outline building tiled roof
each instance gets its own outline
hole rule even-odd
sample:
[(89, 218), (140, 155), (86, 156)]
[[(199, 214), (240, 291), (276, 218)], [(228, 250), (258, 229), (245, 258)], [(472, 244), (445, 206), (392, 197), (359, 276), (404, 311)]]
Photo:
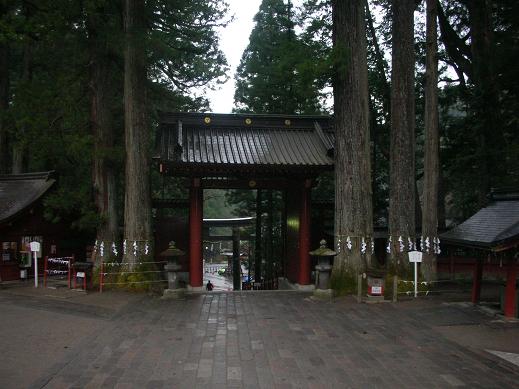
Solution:
[(444, 242), (468, 246), (478, 247), (490, 249), (503, 245), (511, 241), (519, 240), (519, 196), (510, 194), (505, 196), (496, 197), (491, 201), (489, 205), (483, 208), (463, 223), (444, 233), (440, 237)]
[(159, 135), (158, 158), (163, 162), (168, 162), (177, 170), (204, 169), (232, 170), (236, 168), (259, 171), (264, 170), (284, 170), (326, 168), (333, 168), (333, 136), (330, 125), (331, 121), (329, 117), (319, 116), (286, 116), (231, 114), (162, 114)]
[(14, 175), (0, 175), (0, 223), (4, 223), (9, 221), (16, 217), (19, 213), (29, 207), (45, 193), (53, 185), (55, 181), (52, 177), (53, 172), (43, 172), (41, 173), (33, 173)]

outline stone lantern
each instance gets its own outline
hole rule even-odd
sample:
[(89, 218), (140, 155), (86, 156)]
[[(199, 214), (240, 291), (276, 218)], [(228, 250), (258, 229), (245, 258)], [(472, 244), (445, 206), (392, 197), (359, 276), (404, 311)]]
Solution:
[(174, 241), (170, 241), (167, 249), (160, 253), (159, 256), (167, 260), (168, 262), (164, 267), (164, 269), (167, 273), (168, 285), (168, 289), (164, 289), (163, 297), (168, 298), (176, 298), (180, 297), (184, 294), (185, 288), (179, 287), (178, 274), (181, 268), (180, 264), (178, 262), (178, 258), (186, 254), (185, 252), (177, 248)]
[(318, 263), (315, 268), (316, 270), (316, 288), (314, 294), (318, 296), (326, 296), (331, 297), (332, 291), (329, 287), (330, 278), (332, 266), (330, 261), (332, 257), (336, 256), (338, 253), (326, 247), (326, 240), (320, 240), (320, 247), (314, 251), (308, 252), (312, 256), (316, 256), (318, 259)]

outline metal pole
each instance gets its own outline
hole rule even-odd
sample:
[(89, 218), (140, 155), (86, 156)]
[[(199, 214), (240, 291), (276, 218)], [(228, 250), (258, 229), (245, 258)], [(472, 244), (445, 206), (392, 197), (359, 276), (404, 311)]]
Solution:
[(37, 289), (38, 285), (38, 270), (37, 255), (36, 251), (33, 251), (34, 257), (34, 285)]
[(417, 262), (414, 262), (414, 297), (416, 298), (418, 294), (417, 287)]

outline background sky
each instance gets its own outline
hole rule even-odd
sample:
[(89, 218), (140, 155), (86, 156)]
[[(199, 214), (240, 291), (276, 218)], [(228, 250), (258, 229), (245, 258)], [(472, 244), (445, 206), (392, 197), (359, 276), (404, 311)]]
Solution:
[(230, 67), (229, 75), (229, 79), (226, 84), (221, 85), (221, 89), (214, 91), (210, 91), (206, 94), (210, 102), (212, 112), (219, 113), (230, 113), (233, 107), (234, 93), (234, 75), (239, 64), (242, 54), (248, 43), (250, 34), (254, 25), (253, 19), (259, 8), (261, 0), (227, 0), (229, 5), (230, 13), (234, 15), (234, 21), (229, 24), (227, 28), (219, 30), (220, 36), (220, 46), (226, 57)]

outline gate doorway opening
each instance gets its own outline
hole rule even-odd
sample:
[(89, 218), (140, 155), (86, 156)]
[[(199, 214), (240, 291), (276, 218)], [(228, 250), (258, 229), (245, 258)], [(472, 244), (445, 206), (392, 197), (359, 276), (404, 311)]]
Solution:
[(286, 224), (285, 190), (253, 190), (249, 189), (213, 190), (203, 190), (204, 208), (203, 235), (204, 286), (210, 280), (216, 290), (261, 290), (278, 288), (278, 279), (286, 276), (286, 259), (285, 246)]

